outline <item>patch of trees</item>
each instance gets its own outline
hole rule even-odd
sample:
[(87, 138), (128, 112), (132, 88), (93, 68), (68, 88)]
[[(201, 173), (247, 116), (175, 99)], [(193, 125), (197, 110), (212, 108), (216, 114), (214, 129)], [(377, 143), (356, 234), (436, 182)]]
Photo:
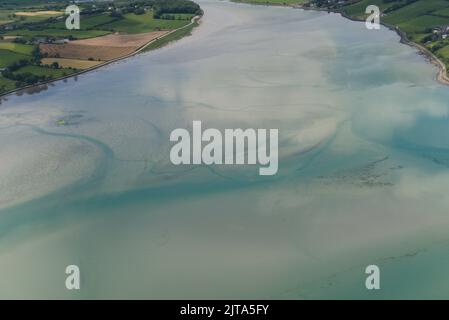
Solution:
[(8, 66), (2, 73), (2, 75), (8, 78), (10, 78), (9, 75), (13, 73), (12, 72), (16, 71), (21, 68), (30, 64), (30, 61), (25, 59), (21, 59), (21, 60), (15, 62)]
[(431, 52), (434, 53), (443, 48), (444, 46), (445, 48), (445, 44), (440, 42), (441, 43), (438, 43), (432, 46), (430, 49)]
[(160, 17), (160, 19), (169, 20), (190, 20), (189, 16), (186, 17), (178, 16), (175, 14), (162, 14)]
[(58, 69), (60, 68), (59, 63), (55, 61), (56, 62), (54, 62), (49, 65), (45, 65), (48, 67), (54, 69)]
[(15, 43), (26, 44), (27, 42), (27, 40), (21, 37), (17, 37), (12, 41)]
[(161, 0), (157, 0), (153, 7), (154, 14), (154, 18), (160, 18), (164, 14), (169, 14), (184, 13), (188, 14), (201, 15), (202, 11), (199, 5), (189, 0), (173, 0), (167, 1)]
[(32, 61), (37, 64), (40, 64), (42, 58), (42, 54), (38, 45), (35, 45), (33, 49), (31, 54), (32, 56)]
[[(49, 79), (49, 77), (44, 75), (38, 76), (28, 72), (24, 73), (16, 74), (14, 72), (28, 65), (34, 64), (40, 64), (41, 59), (42, 55), (38, 46), (35, 46), (32, 52), (32, 60), (22, 59), (15, 62), (10, 65), (1, 73), (3, 77), (16, 81), (16, 87), (21, 87), (21, 86), (34, 84), (38, 82), (51, 79), (51, 75)], [(59, 68), (59, 64), (54, 63), (50, 66), (53, 68)]]
[(110, 14), (111, 17), (116, 18), (123, 18), (123, 14), (122, 10), (118, 9), (114, 9)]
[[(8, 79), (15, 81), (16, 88), (22, 87), (27, 85), (31, 85), (40, 82), (53, 79), (53, 75), (36, 75), (29, 72), (19, 73), (13, 73), (16, 71), (25, 66), (30, 64), (30, 61), (26, 60), (21, 60), (9, 66), (2, 72), (2, 76)], [(53, 68), (59, 68), (59, 65), (52, 65)]]
[(22, 86), (34, 84), (40, 81), (43, 81), (49, 78), (44, 75), (38, 76), (28, 72), (16, 74), (14, 72), (25, 66), (30, 64), (30, 60), (20, 60), (8, 66), (2, 73), (2, 76), (6, 78), (14, 81), (17, 88)]
[(422, 38), (420, 42), (423, 44), (424, 44), (430, 41), (433, 41), (434, 37), (433, 34), (430, 34)]
[(51, 75), (47, 76), (43, 75), (37, 75), (27, 72), (23, 73), (17, 74), (13, 74), (11, 79), (16, 81), (15, 84), (16, 88), (22, 87), (26, 85), (30, 85), (38, 83), (43, 81), (50, 80), (53, 78)]
[(341, 5), (340, 0), (312, 0), (311, 3), (312, 4), (313, 4), (317, 7), (323, 8), (334, 9), (341, 7)]

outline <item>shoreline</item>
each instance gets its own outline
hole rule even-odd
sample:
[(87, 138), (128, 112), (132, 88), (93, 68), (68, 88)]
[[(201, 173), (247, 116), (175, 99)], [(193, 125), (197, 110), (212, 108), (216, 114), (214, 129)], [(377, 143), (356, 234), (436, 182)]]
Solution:
[[(435, 77), (437, 81), (441, 84), (449, 86), (449, 77), (447, 73), (447, 69), (445, 64), (435, 55), (425, 47), (415, 42), (409, 40), (406, 33), (401, 30), (397, 27), (390, 25), (386, 23), (381, 20), (380, 24), (392, 31), (395, 31), (400, 37), (400, 43), (407, 45), (416, 49), (419, 51), (419, 54), (423, 55), (427, 60), (429, 62), (438, 68), (438, 71)], [(329, 11), (327, 12), (339, 13), (343, 17), (349, 20), (356, 22), (365, 22), (365, 20), (355, 18), (350, 16), (343, 12), (339, 11)]]
[(76, 77), (82, 74), (90, 72), (116, 62), (132, 57), (142, 52), (144, 52), (147, 47), (153, 43), (173, 33), (183, 29), (189, 27), (200, 20), (202, 16), (196, 16), (191, 19), (190, 23), (177, 29), (171, 30), (165, 34), (161, 36), (150, 41), (142, 46), (138, 48), (133, 52), (127, 55), (113, 59), (91, 67), (72, 73), (72, 74), (38, 83), (11, 90), (0, 94), (0, 100), (7, 96), (16, 93), (30, 89), (35, 88), (59, 81), (68, 79), (74, 77)]
[[(139, 48), (135, 51), (125, 56), (113, 59), (77, 72), (61, 77), (34, 84), (19, 88), (14, 89), (0, 94), (0, 99), (12, 94), (53, 83), (59, 81), (64, 80), (84, 74), (98, 69), (113, 63), (129, 58), (145, 51), (146, 48), (153, 43), (177, 31), (181, 30), (190, 26), (194, 23), (200, 21), (202, 16), (194, 16), (190, 23), (182, 27), (170, 31), (164, 35), (150, 41)], [(392, 31), (395, 31), (400, 37), (400, 42), (416, 49), (428, 62), (437, 67), (438, 70), (435, 78), (437, 82), (443, 85), (449, 86), (449, 78), (446, 65), (435, 55), (422, 45), (409, 40), (405, 32), (396, 27), (381, 21), (380, 24)], [(332, 13), (336, 13), (349, 20), (356, 22), (364, 22), (365, 20), (353, 17), (350, 16), (340, 10), (332, 10), (323, 8), (309, 7), (299, 4), (292, 5), (288, 4), (260, 3), (242, 0), (230, 0), (231, 2), (248, 4), (253, 5), (268, 6), (289, 7), (289, 8)]]
[[(419, 44), (409, 40), (405, 32), (394, 26), (393, 26), (381, 21), (383, 20), (381, 18), (380, 24), (392, 31), (395, 31), (400, 37), (400, 43), (407, 45), (414, 48), (418, 50), (421, 55), (425, 57), (426, 60), (438, 68), (435, 78), (437, 82), (443, 85), (449, 86), (449, 77), (447, 73), (447, 68), (445, 64), (435, 55), (426, 48)], [(241, 0), (230, 0), (231, 2), (240, 3), (244, 3), (254, 5), (288, 7), (295, 9), (300, 9), (305, 10), (325, 12), (331, 13), (336, 13), (349, 20), (356, 22), (365, 22), (365, 20), (352, 17), (348, 15), (340, 10), (322, 8), (312, 7), (307, 7), (303, 5), (299, 4), (286, 4), (264, 3), (258, 3), (249, 1)]]

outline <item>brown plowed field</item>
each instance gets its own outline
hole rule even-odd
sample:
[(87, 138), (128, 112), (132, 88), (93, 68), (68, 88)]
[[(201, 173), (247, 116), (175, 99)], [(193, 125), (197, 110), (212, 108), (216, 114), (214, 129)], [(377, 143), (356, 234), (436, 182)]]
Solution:
[(125, 47), (134, 47), (138, 48), (151, 41), (167, 33), (167, 31), (156, 31), (152, 32), (137, 34), (121, 34), (117, 33), (88, 39), (78, 40), (72, 41), (71, 43), (80, 45), (99, 46)]
[(86, 60), (90, 58), (97, 60), (101, 60), (105, 61), (124, 56), (133, 52), (137, 48), (133, 47), (115, 47), (101, 46), (79, 45), (69, 43), (65, 44), (41, 44), (40, 47), (42, 53), (48, 54), (48, 57), (57, 58), (79, 59)]
[(60, 57), (58, 58), (81, 59), (86, 60), (90, 58), (97, 60), (107, 61), (127, 55), (133, 52), (145, 44), (167, 33), (167, 31), (156, 31), (147, 33), (127, 35), (129, 34), (114, 34), (88, 39), (71, 41), (71, 42), (64, 44), (41, 44), (40, 46), (41, 52), (53, 58)]

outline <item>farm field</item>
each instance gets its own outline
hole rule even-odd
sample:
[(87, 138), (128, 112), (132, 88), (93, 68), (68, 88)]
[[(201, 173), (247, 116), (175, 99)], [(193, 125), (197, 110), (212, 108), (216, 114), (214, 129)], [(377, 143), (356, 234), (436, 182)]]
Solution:
[(33, 37), (50, 37), (61, 38), (72, 37), (76, 39), (83, 39), (101, 36), (105, 35), (110, 33), (110, 31), (100, 30), (76, 30), (76, 31), (60, 29), (33, 30), (21, 29), (10, 31), (5, 32), (5, 35), (12, 36), (21, 36), (25, 38), (29, 39)]
[(0, 25), (7, 24), (15, 21), (13, 20), (8, 20), (4, 19), (6, 20), (0, 20)]
[(56, 58), (61, 57), (63, 58), (87, 60), (101, 60), (105, 61), (117, 58), (123, 56), (127, 55), (135, 51), (135, 47), (132, 46), (128, 47), (95, 46), (91, 45), (81, 45), (69, 43), (60, 45), (52, 44), (44, 44), (40, 45), (40, 49), (42, 53), (46, 56)]
[(120, 20), (110, 23), (101, 26), (102, 29), (111, 31), (115, 32), (132, 33), (140, 33), (153, 31), (166, 30), (170, 30), (179, 28), (191, 22), (185, 19), (181, 20), (175, 20), (155, 19), (151, 11), (141, 15), (138, 15), (131, 13), (124, 15), (122, 20)]
[(7, 91), (12, 90), (16, 87), (15, 85), (15, 81), (13, 81), (2, 76), (0, 76), (0, 92), (3, 91)]
[(449, 8), (446, 8), (438, 10), (431, 12), (435, 15), (439, 15), (442, 16), (449, 17)]
[(137, 48), (142, 46), (147, 43), (166, 34), (168, 31), (157, 31), (153, 32), (134, 34), (111, 34), (106, 36), (88, 39), (72, 41), (71, 43), (79, 45), (98, 46), (123, 47), (130, 47), (132, 46)]
[(8, 50), (21, 54), (29, 55), (31, 54), (33, 50), (33, 46), (31, 45), (17, 43), (11, 42), (4, 42), (0, 41), (0, 49)]
[(425, 33), (428, 28), (436, 27), (440, 25), (443, 25), (447, 23), (449, 18), (444, 18), (436, 16), (427, 15), (423, 15), (413, 19), (403, 22), (397, 24), (397, 26), (407, 33), (412, 34), (421, 33)]
[(43, 58), (41, 62), (43, 66), (44, 65), (50, 65), (56, 62), (60, 67), (65, 68), (71, 68), (81, 70), (87, 69), (97, 65), (103, 63), (103, 61), (97, 61), (83, 60), (77, 59), (55, 58)]
[(15, 15), (20, 16), (30, 17), (41, 16), (58, 16), (63, 14), (63, 12), (59, 11), (26, 11), (22, 12), (15, 12)]
[(364, 18), (368, 15), (365, 13), (365, 9), (370, 5), (375, 5), (379, 7), (381, 11), (384, 11), (390, 8), (394, 5), (398, 3), (405, 3), (405, 0), (403, 1), (390, 2), (386, 2), (383, 0), (360, 0), (362, 1), (358, 1), (353, 4), (349, 5), (343, 7), (342, 11), (351, 16), (359, 18)]
[[(67, 3), (59, 0), (35, 0), (31, 1), (7, 0), (0, 3), (0, 95), (4, 92), (23, 86), (53, 79), (97, 65), (107, 61), (127, 56), (143, 46), (153, 41), (160, 44), (159, 39), (171, 31), (189, 24), (194, 16), (203, 14), (200, 7), (190, 0), (167, 0), (162, 2), (151, 0), (141, 0), (132, 4), (128, 1), (114, 0), (109, 2), (93, 1), (77, 3), (81, 12), (79, 29), (67, 30), (64, 16)], [(171, 36), (167, 41), (172, 41), (188, 34), (185, 30)]]
[(30, 60), (31, 56), (26, 55), (14, 52), (13, 52), (9, 50), (0, 49), (0, 68), (5, 68), (10, 65), (21, 60)]
[(442, 57), (449, 57), (449, 44), (447, 45), (441, 49), (437, 51), (437, 55), (441, 56)]
[(29, 73), (34, 74), (38, 76), (49, 76), (53, 78), (56, 78), (68, 75), (75, 72), (76, 71), (75, 69), (67, 68), (63, 68), (55, 69), (42, 66), (29, 65), (24, 67), (23, 67), (18, 70), (14, 72), (14, 74), (18, 74)]
[(88, 60), (95, 60), (106, 61), (130, 54), (147, 43), (160, 37), (166, 34), (168, 31), (158, 31), (139, 34), (111, 34), (106, 36), (81, 40), (72, 41), (66, 44), (42, 44), (39, 46), (42, 53), (46, 56), (53, 58), (62, 58)]
[(5, 10), (0, 10), (0, 25), (3, 25), (9, 23), (14, 22), (14, 17), (13, 19), (12, 15), (14, 12), (15, 11)]
[[(100, 15), (95, 15), (83, 17), (80, 23), (80, 30), (86, 30), (97, 29), (95, 30), (101, 29), (101, 26), (118, 20), (120, 19), (111, 16), (107, 14), (98, 14)], [(65, 21), (59, 21), (49, 25), (49, 28), (54, 29), (65, 29)]]
[(20, 11), (8, 9), (0, 9), (0, 24), (3, 24), (13, 22), (19, 24), (30, 23), (41, 22), (53, 17), (57, 17), (62, 15), (65, 13), (61, 11)]

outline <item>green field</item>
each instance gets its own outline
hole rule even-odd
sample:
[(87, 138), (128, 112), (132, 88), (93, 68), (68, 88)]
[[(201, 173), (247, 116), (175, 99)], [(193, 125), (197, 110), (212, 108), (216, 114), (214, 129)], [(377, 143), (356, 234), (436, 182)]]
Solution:
[(191, 22), (187, 20), (176, 20), (154, 19), (152, 12), (148, 12), (142, 15), (138, 15), (131, 13), (124, 15), (123, 19), (107, 24), (101, 26), (102, 29), (107, 30), (119, 32), (130, 33), (139, 33), (155, 31), (160, 30), (167, 30), (176, 29), (181, 27)]
[(37, 16), (18, 16), (14, 19), (19, 23), (26, 23), (35, 22), (39, 22), (47, 20), (52, 17), (55, 17), (55, 15), (39, 15)]
[(55, 17), (59, 15), (48, 15), (26, 16), (19, 16), (15, 15), (15, 13), (23, 10), (20, 10), (0, 9), (0, 25), (3, 24), (13, 22), (18, 24), (33, 23), (45, 21), (52, 17)]
[(346, 14), (359, 18), (364, 18), (368, 15), (365, 12), (366, 8), (370, 5), (375, 5), (379, 7), (381, 11), (383, 11), (391, 7), (396, 3), (403, 3), (406, 1), (400, 1), (393, 3), (385, 3), (384, 0), (363, 0), (354, 4), (346, 6), (342, 9)]
[(20, 60), (30, 60), (31, 56), (26, 55), (13, 52), (9, 50), (0, 49), (0, 68), (4, 68)]
[[(82, 16), (81, 15), (80, 24), (80, 29), (83, 30), (87, 30), (95, 28), (97, 29), (101, 29), (101, 26), (115, 21), (119, 19), (111, 17), (107, 14), (98, 14), (100, 15)], [(65, 20), (61, 21), (59, 21), (50, 25), (49, 26), (50, 29), (65, 29)]]
[(10, 91), (11, 90), (15, 89), (15, 82), (4, 77), (0, 76), (0, 92)]
[(167, 14), (170, 16), (174, 17), (175, 20), (186, 20), (191, 21), (191, 19), (195, 16), (192, 14)]
[(446, 9), (437, 10), (433, 12), (432, 13), (432, 14), (437, 15), (446, 16), (444, 17), (449, 17), (449, 8), (444, 8)]
[(11, 42), (4, 42), (0, 41), (0, 49), (9, 50), (20, 54), (31, 55), (33, 48), (33, 46), (32, 45), (22, 44)]
[[(422, 33), (426, 31), (426, 29), (443, 25), (448, 23), (449, 18), (444, 18), (436, 16), (427, 15), (423, 15), (418, 17), (398, 23), (397, 25), (399, 28), (407, 33), (413, 34), (414, 33)], [(388, 21), (387, 19), (384, 20)]]
[(389, 14), (385, 17), (385, 21), (392, 24), (396, 24), (414, 19), (414, 18), (430, 14), (431, 12), (435, 11), (449, 7), (449, 2), (445, 0), (421, 0), (408, 5), (398, 10), (396, 10)]
[(5, 32), (5, 35), (11, 35), (27, 37), (29, 38), (39, 36), (46, 36), (57, 37), (62, 38), (71, 36), (75, 39), (82, 39), (95, 37), (105, 35), (110, 33), (110, 31), (100, 30), (69, 30), (57, 29), (35, 30), (20, 29), (16, 30), (10, 31)]
[(54, 69), (41, 66), (32, 65), (28, 65), (28, 66), (23, 67), (13, 73), (16, 74), (31, 73), (36, 75), (39, 76), (51, 76), (55, 78), (61, 77), (76, 72), (76, 70), (67, 68)]
[(16, 19), (11, 15), (15, 12), (11, 10), (0, 10), (0, 25), (5, 23), (14, 21)]
[[(385, 13), (382, 19), (389, 24), (401, 26), (401, 24), (411, 29), (416, 26), (417, 31), (425, 27), (436, 25), (449, 21), (445, 21), (444, 17), (440, 17), (432, 15), (435, 12), (449, 9), (449, 2), (446, 0), (420, 0), (393, 11)], [(367, 16), (365, 12), (368, 5), (375, 5), (379, 7), (382, 12), (393, 7), (394, 5), (405, 4), (406, 0), (391, 2), (386, 2), (383, 0), (363, 0), (354, 4), (342, 7), (341, 10), (347, 14), (354, 17), (363, 18)]]

